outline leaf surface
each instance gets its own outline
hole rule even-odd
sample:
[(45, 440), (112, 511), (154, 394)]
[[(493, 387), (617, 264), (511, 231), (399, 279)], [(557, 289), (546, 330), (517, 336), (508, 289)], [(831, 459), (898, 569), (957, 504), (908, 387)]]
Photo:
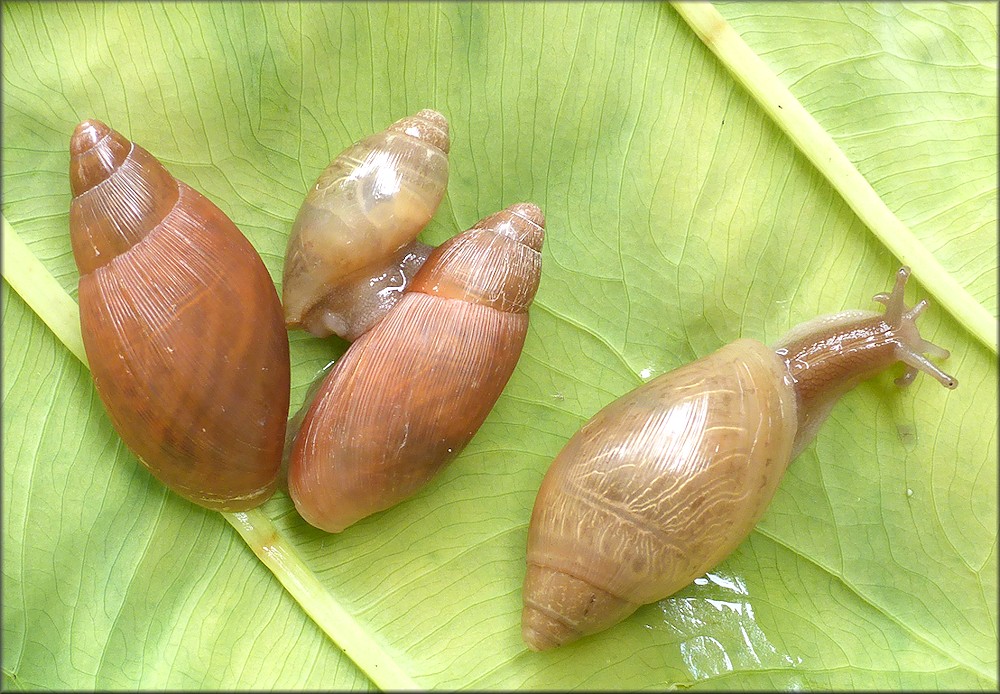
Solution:
[[(307, 526), (280, 492), (262, 510), (330, 604), (347, 614), (371, 645), (359, 650), (324, 637), (350, 634), (343, 624), (306, 614), (311, 597), (292, 597), (222, 518), (169, 494), (137, 464), (112, 429), (84, 368), (40, 317), (48, 304), (42, 289), (4, 287), (4, 684), (30, 688), (367, 688), (392, 685), (384, 672), (401, 672), (421, 688), (533, 688), (996, 688), (997, 368), (994, 352), (936, 304), (920, 320), (922, 335), (953, 352), (944, 365), (961, 383), (952, 393), (923, 376), (903, 391), (884, 373), (843, 397), (814, 443), (791, 466), (767, 514), (749, 540), (707, 576), (610, 630), (554, 652), (533, 654), (521, 643), (519, 619), (528, 516), (546, 466), (572, 433), (597, 410), (645, 380), (743, 336), (771, 343), (800, 321), (846, 309), (872, 308), (871, 295), (888, 289), (898, 262), (670, 6), (647, 4), (34, 4), (3, 5), (3, 216), (61, 288), (75, 298), (77, 277), (68, 235), (68, 136), (82, 118), (99, 117), (147, 149), (228, 213), (256, 247), (278, 283), (290, 223), (316, 175), (346, 145), (424, 106), (448, 115), (453, 140), (448, 196), (423, 238), (436, 244), (499, 208), (524, 199), (538, 203), (548, 217), (543, 276), (522, 358), (502, 398), (465, 452), (417, 497), (333, 536)], [(830, 135), (915, 238), (990, 315), (997, 316), (996, 16), (989, 5), (732, 3), (719, 11)], [(319, 369), (342, 353), (345, 344), (293, 334), (291, 341), (294, 410)], [(906, 293), (911, 302), (928, 294), (917, 275)]]

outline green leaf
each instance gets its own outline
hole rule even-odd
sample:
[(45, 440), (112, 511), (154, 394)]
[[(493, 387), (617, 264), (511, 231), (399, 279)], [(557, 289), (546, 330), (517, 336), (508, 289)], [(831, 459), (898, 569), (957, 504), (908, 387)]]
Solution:
[[(3, 685), (13, 688), (667, 688), (997, 688), (997, 369), (995, 343), (974, 326), (997, 317), (997, 22), (994, 5), (732, 3), (718, 10), (818, 127), (870, 185), (876, 198), (860, 204), (816, 154), (818, 137), (798, 137), (802, 116), (784, 120), (757, 80), (732, 73), (673, 7), (656, 4), (129, 4), (4, 3), (3, 84), (4, 345), (3, 398)], [(72, 303), (78, 280), (67, 233), (69, 134), (80, 119), (99, 117), (145, 147), (230, 215), (259, 251), (277, 283), (291, 220), (317, 173), (347, 144), (425, 106), (440, 109), (452, 123), (449, 194), (424, 237), (435, 244), (509, 203), (534, 200), (548, 216), (543, 276), (523, 356), (504, 395), (466, 451), (417, 497), (333, 536), (307, 526), (280, 492), (255, 515), (221, 517), (164, 490), (120, 443), (78, 358)], [(884, 373), (844, 396), (812, 445), (792, 465), (765, 517), (747, 542), (708, 575), (602, 634), (545, 654), (529, 652), (519, 638), (527, 518), (546, 466), (572, 433), (598, 409), (645, 380), (744, 336), (772, 343), (793, 325), (816, 315), (872, 306), (906, 253), (922, 257), (906, 296), (939, 298), (920, 320), (923, 336), (953, 351), (944, 366), (961, 384), (951, 393), (924, 376), (902, 391)], [(294, 408), (320, 368), (343, 352), (344, 343), (291, 335)], [(872, 221), (867, 212), (883, 202), (890, 215)]]

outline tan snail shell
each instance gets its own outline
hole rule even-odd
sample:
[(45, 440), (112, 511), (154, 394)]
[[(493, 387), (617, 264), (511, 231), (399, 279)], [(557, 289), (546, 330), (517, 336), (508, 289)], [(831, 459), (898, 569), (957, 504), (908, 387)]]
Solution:
[(286, 251), (282, 292), (287, 328), (302, 328), (319, 337), (335, 334), (352, 341), (368, 330), (394, 305), (430, 251), (430, 247), (415, 240), (420, 231), (427, 225), (443, 198), (447, 188), (449, 139), (447, 122), (443, 115), (427, 108), (353, 144), (332, 161), (309, 192), (293, 224)]
[(257, 252), (227, 216), (204, 196), (176, 179), (150, 154), (98, 120), (78, 124), (70, 142), (71, 242), (79, 273), (80, 318), (84, 344), (97, 391), (123, 441), (158, 479), (184, 497), (207, 508), (229, 511), (245, 510), (264, 502), (275, 489), (289, 404), (289, 365), (288, 344), (277, 293)]
[(399, 302), (375, 327), (355, 341), (327, 376), (310, 407), (295, 438), (289, 463), (289, 490), (298, 512), (308, 523), (330, 532), (338, 532), (356, 521), (412, 496), (463, 449), (483, 422), (508, 381), (519, 358), (527, 332), (528, 310), (540, 280), (544, 220), (538, 207), (524, 202), (492, 215), (434, 249)]
[(792, 330), (775, 350), (753, 340), (740, 339), (701, 359), (651, 380), (602, 409), (574, 435), (554, 460), (542, 481), (530, 519), (521, 635), (532, 650), (547, 650), (612, 626), (642, 606), (673, 594), (721, 561), (747, 537), (768, 506), (788, 464), (809, 441), (840, 395), (900, 360), (909, 367), (898, 383), (905, 386), (922, 369), (951, 389), (957, 383), (921, 355), (925, 352), (944, 358), (948, 352), (921, 339), (914, 322), (927, 305), (925, 300), (908, 311), (903, 302), (903, 289), (909, 270), (902, 268), (892, 293), (874, 297), (887, 305), (884, 314), (857, 310), (812, 320)]

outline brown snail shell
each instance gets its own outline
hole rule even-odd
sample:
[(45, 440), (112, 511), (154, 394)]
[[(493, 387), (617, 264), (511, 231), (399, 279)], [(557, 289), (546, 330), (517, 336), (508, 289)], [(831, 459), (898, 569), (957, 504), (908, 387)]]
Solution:
[(508, 381), (519, 358), (527, 331), (528, 309), (539, 283), (544, 220), (538, 207), (527, 203), (507, 207), (434, 249), (397, 305), (373, 328), (355, 341), (327, 376), (305, 416), (294, 442), (289, 463), (289, 492), (299, 512), (312, 526), (337, 533), (356, 521), (412, 496), (465, 447), (487, 416)]
[(277, 293), (257, 252), (227, 216), (207, 198), (172, 176), (151, 154), (98, 120), (79, 123), (70, 141), (71, 241), (79, 273), (79, 301), (84, 344), (97, 391), (123, 441), (157, 478), (180, 495), (207, 508), (229, 511), (245, 510), (261, 504), (275, 489), (289, 404), (289, 365), (288, 344)]
[(923, 356), (924, 351), (943, 358), (948, 352), (920, 338), (914, 322), (927, 305), (924, 300), (908, 311), (903, 303), (903, 289), (909, 270), (902, 268), (892, 295), (880, 294), (874, 298), (886, 304), (885, 314), (857, 310), (813, 320), (792, 330), (775, 350), (748, 338), (738, 340), (709, 355), (644, 384), (602, 409), (571, 438), (547, 470), (536, 499), (529, 527), (526, 576), (523, 591), (522, 636), (532, 650), (546, 650), (607, 628), (628, 617), (640, 606), (670, 596), (719, 563), (746, 538), (765, 511), (789, 463), (809, 441), (838, 398), (849, 389), (901, 360), (909, 368), (897, 384), (906, 385), (922, 369), (951, 389), (957, 383)]
[(368, 330), (398, 301), (408, 283), (425, 260), (431, 248), (415, 239), (432, 217), (443, 198), (447, 188), (449, 139), (447, 119), (436, 111), (425, 109), (351, 145), (331, 162), (308, 193), (294, 222), (286, 252), (282, 292), (287, 328), (302, 328), (319, 337), (335, 334), (352, 341)]

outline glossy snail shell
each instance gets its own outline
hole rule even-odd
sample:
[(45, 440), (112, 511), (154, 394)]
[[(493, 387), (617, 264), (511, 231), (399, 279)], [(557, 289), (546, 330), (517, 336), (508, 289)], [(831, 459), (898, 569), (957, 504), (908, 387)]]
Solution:
[(394, 305), (431, 250), (415, 238), (429, 222), (443, 198), (447, 188), (449, 139), (447, 122), (443, 115), (427, 108), (353, 144), (333, 160), (309, 191), (295, 220), (287, 246), (283, 279), (283, 302), (288, 329), (302, 328), (319, 337), (335, 334), (352, 341), (369, 329)]
[(512, 374), (526, 337), (529, 307), (539, 283), (544, 220), (538, 207), (524, 202), (490, 216), (435, 249), (397, 305), (380, 322), (354, 342), (326, 378), (306, 414), (293, 445), (289, 465), (289, 492), (300, 514), (311, 525), (336, 533), (358, 520), (412, 496), (462, 450), (482, 424)]
[(122, 439), (154, 476), (180, 495), (207, 508), (229, 511), (245, 510), (266, 501), (276, 487), (289, 402), (289, 367), (288, 344), (277, 293), (257, 252), (227, 216), (204, 196), (173, 177), (151, 154), (97, 120), (78, 124), (70, 142), (71, 242), (79, 273), (79, 301), (84, 344), (97, 391)]
[(921, 355), (925, 351), (944, 358), (948, 352), (921, 339), (913, 322), (927, 305), (924, 300), (908, 311), (903, 304), (903, 287), (909, 270), (898, 272), (895, 291), (874, 297), (887, 305), (885, 313), (854, 311), (813, 320), (791, 331), (775, 350), (748, 338), (738, 340), (707, 356), (646, 383), (601, 410), (572, 437), (550, 466), (539, 490), (530, 520), (521, 635), (532, 650), (546, 650), (610, 627), (642, 606), (673, 594), (724, 559), (747, 537), (771, 500), (788, 464), (812, 437), (840, 394), (900, 360), (909, 367), (899, 384), (908, 384), (919, 369), (929, 372), (950, 389), (957, 383)]

